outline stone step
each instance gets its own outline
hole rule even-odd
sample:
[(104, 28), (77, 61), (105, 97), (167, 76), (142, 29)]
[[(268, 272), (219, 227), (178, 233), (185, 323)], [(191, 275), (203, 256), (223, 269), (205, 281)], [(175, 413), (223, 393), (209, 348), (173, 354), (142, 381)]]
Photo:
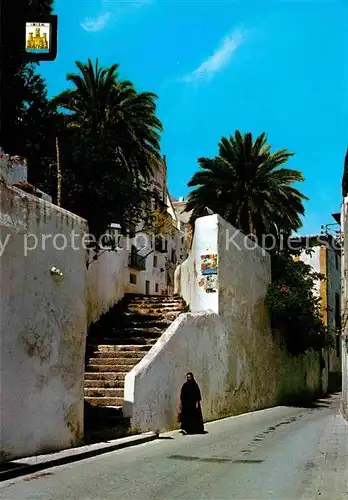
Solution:
[(110, 353), (116, 352), (120, 352), (124, 353), (128, 351), (133, 352), (138, 352), (146, 354), (151, 348), (151, 346), (149, 345), (104, 345), (101, 344), (97, 345), (91, 345), (91, 347), (98, 349), (93, 352), (94, 353), (92, 354), (112, 352)]
[(84, 391), (85, 397), (97, 397), (97, 398), (101, 397), (112, 398), (114, 397), (123, 398), (124, 394), (124, 389), (122, 388), (99, 388), (94, 387), (90, 388), (85, 388)]
[(110, 365), (115, 364), (119, 366), (124, 365), (129, 365), (134, 366), (140, 362), (143, 357), (143, 356), (136, 358), (120, 358), (122, 357), (114, 358), (99, 358), (101, 357), (95, 358), (90, 358), (87, 366), (94, 365)]
[(113, 359), (126, 358), (137, 359), (141, 360), (146, 354), (146, 351), (137, 351), (123, 350), (113, 351), (115, 352), (105, 351), (107, 352), (95, 351), (93, 353), (93, 357), (89, 359), (106, 358)]
[(183, 298), (178, 296), (174, 297), (175, 296), (157, 295), (136, 295), (129, 297), (128, 298), (127, 303), (130, 303), (136, 301), (180, 301), (184, 300)]
[(172, 301), (183, 300), (180, 296), (168, 295), (143, 295), (137, 294), (139, 295), (128, 295), (128, 303), (139, 300), (149, 301), (153, 300), (154, 301)]
[(123, 379), (97, 380), (88, 379), (84, 381), (84, 388), (111, 388), (109, 389), (116, 388), (114, 389), (119, 388), (124, 389), (124, 377)]
[[(91, 407), (88, 403), (86, 406), (86, 412), (93, 415), (93, 417), (100, 418), (103, 416), (112, 417), (119, 417), (117, 418), (123, 417), (123, 405), (113, 406), (96, 407)], [(85, 399), (85, 404), (86, 402), (86, 397)]]
[(138, 323), (134, 325), (125, 325), (121, 329), (119, 325), (118, 325), (114, 327), (109, 332), (121, 334), (123, 333), (127, 334), (127, 335), (136, 333), (145, 334), (148, 332), (159, 334), (163, 333), (163, 327), (162, 325), (158, 326), (146, 327), (146, 329), (142, 323)]
[(110, 398), (104, 397), (85, 397), (85, 401), (92, 406), (108, 407), (109, 406), (123, 406), (124, 402), (124, 398), (122, 397), (108, 397)]
[(93, 372), (113, 372), (117, 373), (122, 372), (128, 373), (129, 372), (133, 369), (135, 365), (133, 364), (126, 364), (122, 365), (118, 364), (112, 364), (108, 365), (102, 364), (91, 364), (87, 367), (86, 371)]
[(136, 336), (137, 338), (141, 337), (145, 339), (158, 338), (161, 336), (164, 330), (163, 328), (136, 328), (129, 328), (122, 330), (113, 330), (109, 332), (109, 338), (113, 337), (121, 339), (131, 339)]
[(117, 325), (117, 330), (125, 330), (135, 328), (151, 329), (152, 328), (159, 328), (162, 330), (168, 328), (173, 321), (179, 316), (177, 315), (172, 318), (160, 318), (153, 317), (151, 320), (147, 317), (143, 317), (142, 320), (139, 316), (135, 316), (132, 318), (128, 318), (127, 321)]
[(180, 304), (175, 304), (171, 305), (167, 304), (160, 304), (140, 303), (138, 304), (132, 304), (128, 307), (128, 311), (136, 311), (134, 312), (143, 311), (152, 311), (157, 312), (164, 311), (168, 312), (173, 311), (181, 311), (185, 308)]
[(137, 337), (123, 338), (111, 337), (96, 339), (89, 339), (88, 342), (89, 346), (94, 346), (97, 348), (106, 346), (110, 348), (111, 347), (121, 348), (124, 346), (130, 345), (130, 342), (134, 347), (134, 345), (149, 346), (150, 348), (157, 342), (157, 338), (153, 339), (151, 338), (147, 339), (142, 337), (136, 336)]
[(178, 316), (180, 313), (180, 311), (173, 311), (171, 310), (167, 312), (163, 312), (163, 309), (159, 312), (153, 312), (152, 313), (150, 309), (144, 310), (144, 314), (139, 314), (138, 311), (132, 311), (128, 310), (122, 314), (122, 321), (123, 323), (136, 320), (137, 322), (152, 321), (162, 321), (167, 319), (173, 316)]
[(124, 381), (126, 374), (125, 372), (86, 372), (85, 375), (85, 382), (90, 381), (107, 381), (113, 383), (115, 383), (119, 381)]

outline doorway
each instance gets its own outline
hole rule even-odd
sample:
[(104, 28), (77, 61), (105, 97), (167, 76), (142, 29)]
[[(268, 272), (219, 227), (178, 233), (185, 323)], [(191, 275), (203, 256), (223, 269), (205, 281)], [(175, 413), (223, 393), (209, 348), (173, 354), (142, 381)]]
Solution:
[(146, 291), (145, 293), (146, 295), (150, 295), (150, 281), (146, 281), (145, 283), (146, 287)]

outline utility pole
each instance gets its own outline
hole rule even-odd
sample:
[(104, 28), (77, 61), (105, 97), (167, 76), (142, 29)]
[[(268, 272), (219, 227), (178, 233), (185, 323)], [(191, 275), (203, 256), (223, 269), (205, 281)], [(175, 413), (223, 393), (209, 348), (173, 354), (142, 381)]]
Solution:
[(61, 173), (60, 156), (60, 152), (58, 136), (56, 136), (56, 156), (57, 160), (56, 164), (57, 168), (57, 206), (61, 206), (61, 193), (62, 177)]

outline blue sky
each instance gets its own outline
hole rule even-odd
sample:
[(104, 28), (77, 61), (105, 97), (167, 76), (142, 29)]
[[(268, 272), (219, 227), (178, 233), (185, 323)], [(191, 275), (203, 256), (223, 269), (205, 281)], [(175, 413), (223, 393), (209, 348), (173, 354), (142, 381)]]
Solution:
[(167, 155), (169, 189), (174, 197), (187, 196), (187, 183), (197, 168), (197, 157), (216, 155), (220, 136), (233, 134), (236, 129), (257, 134), (265, 131), (273, 148), (285, 147), (296, 153), (289, 166), (301, 170), (307, 180), (300, 188), (309, 198), (302, 233), (319, 232), (321, 224), (332, 223), (330, 214), (339, 210), (341, 196), (340, 192), (343, 161), (348, 138), (347, 123), (348, 0), (279, 1), (187, 0), (94, 0), (55, 0), (55, 13), (59, 15), (59, 33), (58, 56), (55, 62), (41, 63), (41, 73), (46, 78), (50, 97), (66, 88), (66, 73), (74, 71), (75, 61), (98, 57), (102, 65), (120, 63), (120, 76), (132, 80), (140, 91), (149, 90), (159, 95), (158, 112), (165, 129), (162, 140), (162, 152)]

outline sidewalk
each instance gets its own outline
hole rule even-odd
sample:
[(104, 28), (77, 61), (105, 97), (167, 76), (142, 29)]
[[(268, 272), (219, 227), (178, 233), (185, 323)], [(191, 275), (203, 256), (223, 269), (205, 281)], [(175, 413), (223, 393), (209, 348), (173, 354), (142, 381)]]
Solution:
[(340, 412), (332, 416), (324, 434), (319, 443), (318, 450), (318, 454), (313, 464), (312, 476), (312, 480), (301, 500), (315, 500), (320, 499), (347, 500), (348, 496), (348, 423)]
[(5, 463), (0, 466), (0, 482), (19, 476), (27, 474), (31, 474), (47, 468), (74, 462), (120, 449), (145, 443), (154, 440), (158, 437), (156, 433), (151, 432), (117, 439), (106, 442), (93, 444), (69, 449), (54, 453), (23, 458)]

